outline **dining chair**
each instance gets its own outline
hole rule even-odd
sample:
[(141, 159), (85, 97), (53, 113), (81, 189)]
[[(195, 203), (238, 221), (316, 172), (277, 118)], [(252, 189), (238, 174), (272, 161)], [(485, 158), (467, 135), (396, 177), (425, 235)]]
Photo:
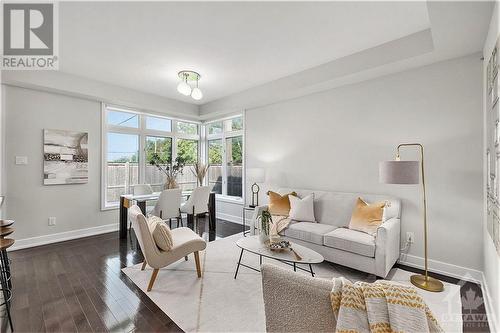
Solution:
[(207, 213), (209, 212), (208, 206), (208, 202), (210, 193), (210, 186), (201, 186), (196, 188), (195, 188), (191, 194), (188, 199), (181, 207), (180, 212), (188, 214), (188, 221), (190, 216), (191, 216), (196, 223), (194, 224), (198, 226), (197, 215)]
[(201, 278), (202, 274), (199, 255), (199, 251), (203, 251), (206, 247), (206, 241), (200, 237), (190, 229), (185, 227), (178, 228), (171, 230), (173, 246), (170, 250), (166, 251), (160, 250), (156, 244), (149, 228), (148, 222), (138, 206), (136, 205), (129, 208), (128, 213), (129, 217), (132, 222), (135, 233), (140, 247), (144, 257), (144, 261), (141, 270), (145, 269), (148, 264), (153, 270), (147, 289), (148, 293), (151, 290), (158, 274), (159, 270), (183, 258), (187, 258), (188, 255), (192, 253), (194, 254), (196, 268), (198, 278)]
[[(153, 193), (153, 190), (150, 184), (137, 184), (133, 186), (133, 195), (148, 195)], [(146, 213), (150, 213), (154, 206), (150, 205), (148, 206), (147, 204), (146, 209)], [(129, 231), (132, 225), (131, 221), (130, 220), (129, 225)]]
[(179, 188), (175, 189), (169, 189), (162, 191), (151, 213), (151, 214), (159, 217), (165, 221), (168, 220), (169, 222), (169, 227), (172, 228), (171, 222), (173, 218), (177, 219), (177, 227), (179, 227), (179, 221), (182, 227), (183, 224), (180, 211), (182, 192), (183, 191)]

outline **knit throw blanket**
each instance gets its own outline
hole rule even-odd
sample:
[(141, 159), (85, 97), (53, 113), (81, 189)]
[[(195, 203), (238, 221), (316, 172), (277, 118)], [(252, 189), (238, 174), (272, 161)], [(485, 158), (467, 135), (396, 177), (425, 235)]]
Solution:
[(332, 308), (336, 319), (336, 333), (360, 333), (369, 332), (373, 333), (414, 332), (444, 332), (426, 304), (415, 288), (382, 280), (371, 283), (360, 282), (352, 283), (343, 278), (335, 278), (333, 287), (330, 296)]
[(272, 222), (270, 225), (269, 231), (270, 236), (278, 236), (279, 233), (287, 227), (291, 221), (291, 220), (288, 216), (280, 215), (272, 215)]

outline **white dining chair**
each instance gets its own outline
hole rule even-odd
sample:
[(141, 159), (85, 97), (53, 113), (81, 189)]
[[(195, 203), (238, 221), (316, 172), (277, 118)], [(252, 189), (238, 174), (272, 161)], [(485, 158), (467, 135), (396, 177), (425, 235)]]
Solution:
[[(133, 195), (148, 195), (153, 193), (153, 190), (150, 184), (137, 184), (133, 186)], [(155, 205), (147, 205), (148, 201), (146, 204), (146, 215), (152, 211), (154, 206)], [(132, 226), (132, 222), (130, 220), (129, 223), (129, 231)]]
[(197, 227), (197, 215), (207, 213), (209, 212), (208, 205), (209, 198), (210, 192), (210, 187), (206, 186), (202, 186), (195, 188), (191, 194), (186, 202), (182, 205), (180, 209), (182, 213), (186, 213), (188, 216), (192, 216), (194, 220)]
[(159, 217), (165, 221), (169, 220), (169, 227), (172, 228), (171, 222), (173, 218), (177, 219), (177, 227), (179, 227), (179, 222), (182, 227), (182, 222), (180, 210), (182, 195), (182, 190), (179, 188), (175, 189), (169, 189), (162, 191), (157, 201), (155, 206), (152, 211), (151, 214)]
[(144, 257), (144, 261), (141, 270), (145, 269), (148, 264), (153, 270), (147, 289), (148, 293), (152, 288), (154, 283), (160, 269), (165, 267), (183, 258), (187, 260), (187, 256), (193, 252), (194, 255), (198, 279), (202, 277), (202, 272), (199, 255), (199, 251), (203, 251), (206, 247), (206, 242), (189, 228), (182, 227), (171, 230), (173, 246), (170, 250), (166, 251), (160, 250), (155, 241), (149, 227), (148, 222), (138, 206), (134, 205), (128, 209), (128, 216), (131, 221), (140, 247)]

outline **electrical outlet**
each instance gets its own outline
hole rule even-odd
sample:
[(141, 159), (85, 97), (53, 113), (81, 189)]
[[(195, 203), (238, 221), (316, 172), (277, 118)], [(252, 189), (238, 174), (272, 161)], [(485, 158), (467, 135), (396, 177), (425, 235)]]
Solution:
[(48, 220), (48, 225), (51, 226), (55, 226), (56, 224), (56, 217), (49, 217)]
[(407, 232), (406, 235), (406, 239), (407, 243), (412, 244), (410, 243), (414, 243), (414, 233), (412, 232)]

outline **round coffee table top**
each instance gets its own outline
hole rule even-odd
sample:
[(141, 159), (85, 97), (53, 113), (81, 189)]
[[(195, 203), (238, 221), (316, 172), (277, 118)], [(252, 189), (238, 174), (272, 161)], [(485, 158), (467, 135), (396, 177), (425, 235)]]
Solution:
[(255, 254), (270, 258), (293, 263), (312, 264), (317, 264), (325, 261), (322, 255), (313, 250), (290, 241), (291, 247), (302, 259), (298, 261), (291, 249), (287, 249), (283, 251), (271, 251), (266, 244), (261, 243), (258, 235), (256, 236), (241, 237), (235, 244), (240, 248)]

